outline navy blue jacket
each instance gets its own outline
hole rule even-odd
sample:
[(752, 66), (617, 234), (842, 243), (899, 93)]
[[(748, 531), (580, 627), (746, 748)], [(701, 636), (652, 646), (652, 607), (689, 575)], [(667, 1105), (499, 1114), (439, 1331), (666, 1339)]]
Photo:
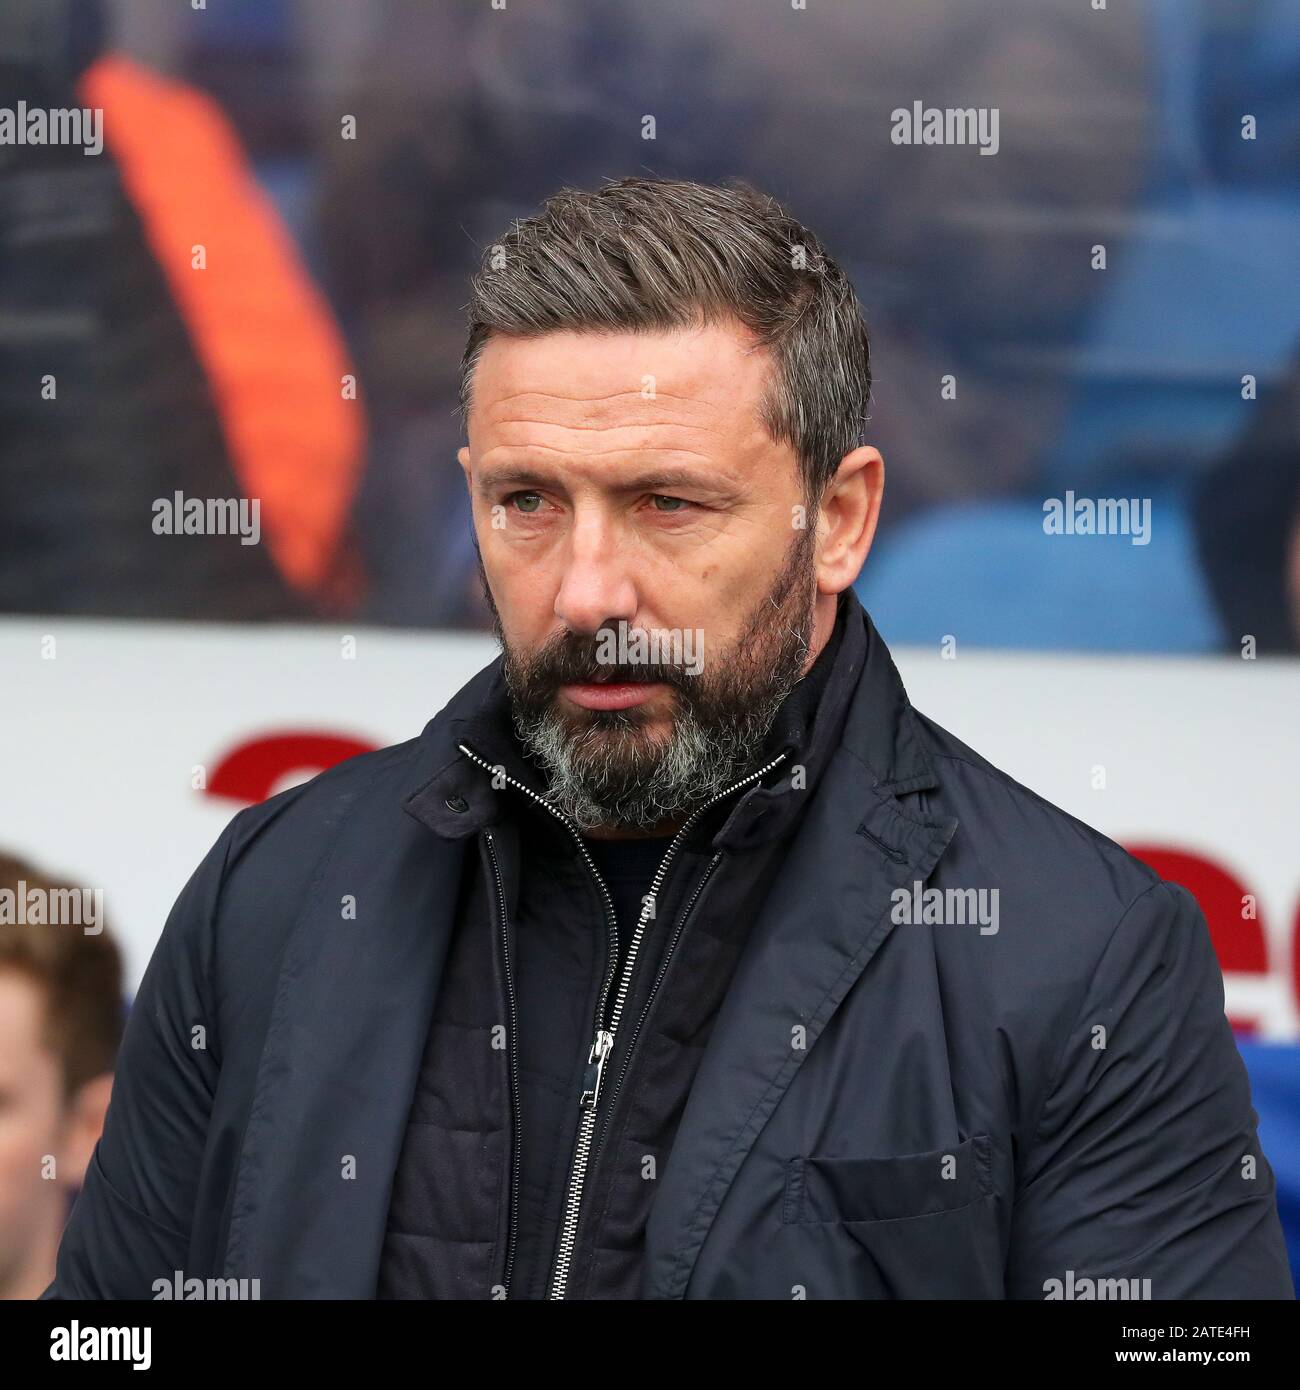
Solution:
[[(740, 854), (796, 811), (797, 829), (752, 924), (691, 1088), (645, 1229), (642, 1295), (647, 1298), (1044, 1298), (1096, 1287), (1161, 1298), (1293, 1298), (1270, 1168), (1259, 1147), (1247, 1076), (1225, 1017), (1222, 981), (1206, 925), (1192, 896), (1009, 777), (910, 706), (886, 646), (851, 594), (845, 605), (866, 639), (841, 735), (812, 792), (785, 776), (741, 794), (711, 842), (716, 855)], [(149, 965), (128, 1024), (106, 1123), (59, 1250), (57, 1277), (45, 1297), (150, 1298), (155, 1279), (257, 1276), (263, 1298), (375, 1298), (394, 1175), (463, 882), (483, 873), (482, 835), (503, 815), (503, 799), (457, 749), (457, 733), (499, 681), (499, 659), (468, 683), (413, 741), (357, 758), (234, 817), (179, 897)]]

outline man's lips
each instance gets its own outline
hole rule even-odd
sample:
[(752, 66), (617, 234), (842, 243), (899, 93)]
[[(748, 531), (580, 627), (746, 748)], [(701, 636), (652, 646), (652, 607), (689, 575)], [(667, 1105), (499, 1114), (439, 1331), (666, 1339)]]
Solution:
[(594, 710), (616, 710), (634, 707), (649, 700), (664, 687), (664, 682), (622, 682), (606, 681), (562, 685), (559, 689), (569, 700), (583, 708)]

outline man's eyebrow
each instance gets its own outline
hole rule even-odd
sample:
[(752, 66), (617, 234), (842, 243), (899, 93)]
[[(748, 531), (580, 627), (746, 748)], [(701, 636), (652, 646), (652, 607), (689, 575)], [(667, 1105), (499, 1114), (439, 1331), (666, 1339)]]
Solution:
[(549, 486), (556, 480), (552, 473), (540, 471), (523, 465), (501, 465), (485, 467), (477, 473), (476, 479), (478, 486), (484, 490), (500, 486)]
[[(734, 491), (734, 486), (722, 475), (684, 468), (661, 467), (619, 477), (617, 483), (610, 482), (612, 490), (623, 492), (649, 492), (660, 493), (673, 488), (684, 488), (718, 493)], [(478, 486), (484, 490), (505, 486), (528, 487), (551, 487), (562, 481), (562, 473), (521, 464), (514, 465), (487, 466), (478, 476)]]

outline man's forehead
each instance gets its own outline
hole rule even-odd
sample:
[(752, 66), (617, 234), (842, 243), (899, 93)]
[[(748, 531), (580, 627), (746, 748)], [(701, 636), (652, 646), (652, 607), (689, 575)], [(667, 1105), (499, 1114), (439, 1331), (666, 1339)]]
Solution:
[(743, 419), (758, 424), (755, 411), (768, 377), (768, 354), (754, 350), (751, 336), (739, 325), (650, 333), (552, 333), (533, 338), (491, 338), (485, 346), (475, 369), (473, 388), (474, 408), (480, 427), (488, 428), (522, 420), (595, 428), (670, 422), (707, 429), (726, 428)]

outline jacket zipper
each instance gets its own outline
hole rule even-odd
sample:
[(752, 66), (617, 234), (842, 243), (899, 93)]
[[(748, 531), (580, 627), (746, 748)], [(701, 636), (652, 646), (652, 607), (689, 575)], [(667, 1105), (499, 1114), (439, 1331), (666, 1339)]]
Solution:
[[(695, 810), (675, 835), (657, 871), (632, 938), (608, 1028), (604, 1027), (606, 1002), (618, 958), (618, 930), (611, 897), (577, 829), (569, 819), (537, 793), (501, 771), (501, 778), (550, 811), (568, 829), (604, 899), (610, 931), (609, 963), (596, 1010), (594, 1036), (579, 1102), (582, 1113), (568, 1182), (563, 1219), (548, 1300), (563, 1300), (572, 1258), (605, 1067), (612, 1052), (644, 929), (651, 916), (669, 867), (684, 837), (703, 814), (739, 789), (765, 776), (787, 756), (783, 752), (762, 768), (740, 780)], [(458, 750), (495, 776), (498, 770), (462, 743)], [(514, 1243), (514, 1227), (517, 1211), (517, 1174), (512, 1180), (510, 1250)], [(715, 856), (687, 908), (688, 913), (720, 857)], [(667, 953), (655, 982), (656, 991), (669, 961)], [(686, 913), (681, 917), (669, 948), (675, 947)], [(619, 1078), (620, 1087), (631, 1055), (630, 1047)], [(517, 1130), (515, 1154), (520, 1150)], [(646, 1015), (644, 1008), (636, 1032)]]
[[(605, 1063), (613, 1044), (613, 1035), (600, 1028), (618, 957), (617, 921), (611, 897), (577, 829), (567, 817), (534, 791), (500, 769), (500, 778), (552, 813), (572, 835), (605, 903), (608, 932), (607, 954), (608, 962), (596, 1009), (596, 1036), (591, 1049), (580, 1103), (586, 1105), (589, 1096), (592, 1115)], [(515, 1125), (514, 1158), (511, 1182), (506, 1288), (506, 1299), (509, 1295), (509, 1273), (512, 1267), (517, 1232), (519, 1160), (521, 1149), (521, 1117), (516, 1076), (512, 1072), (512, 1107)], [(458, 744), (459, 751), (477, 765), (496, 776), (499, 770), (464, 744)], [(511, 994), (511, 1047), (513, 1056), (517, 1028), (514, 1016), (514, 1000)], [(497, 876), (502, 920), (504, 925), (506, 906), (498, 867)], [(505, 939), (508, 991), (511, 986), (507, 935)], [(578, 1144), (582, 1148), (585, 1129), (585, 1122), (580, 1128)], [(586, 1143), (590, 1144), (590, 1133), (585, 1133)]]
[(609, 1097), (604, 1120), (593, 1154), (593, 1159), (601, 1152), (615, 1106), (628, 1071), (637, 1040), (666, 973), (668, 965), (679, 939), (699, 897), (723, 856), (719, 851), (705, 870), (677, 923), (648, 996), (631, 1034), (619, 1074)]
[(502, 878), (491, 831), (486, 829), (485, 837), (497, 889), (509, 1018), (509, 1062), (510, 1088), (514, 1130), (506, 1261), (502, 1283), (507, 1300), (514, 1262), (517, 1226), (517, 1199), (520, 1170), (519, 1134), (521, 1123), (516, 1036), (516, 999), (510, 959), (506, 900)]

